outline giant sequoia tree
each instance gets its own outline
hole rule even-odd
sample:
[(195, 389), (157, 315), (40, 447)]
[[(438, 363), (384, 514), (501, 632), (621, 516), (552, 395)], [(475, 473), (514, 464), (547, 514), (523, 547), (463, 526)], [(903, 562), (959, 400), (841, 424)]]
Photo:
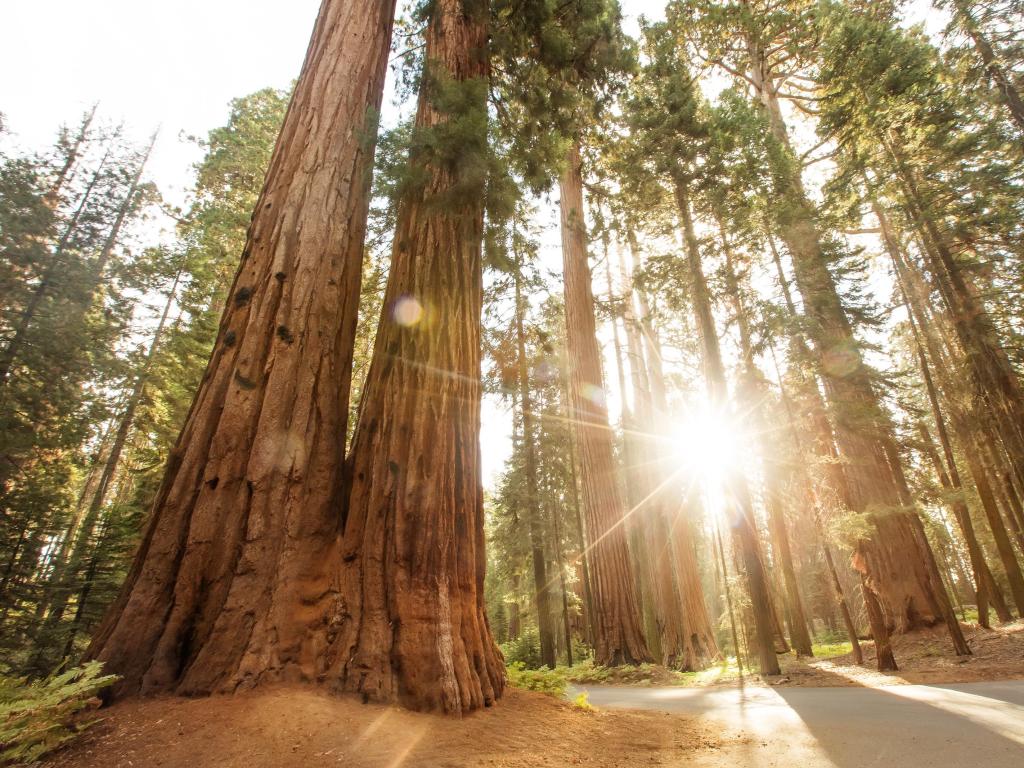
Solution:
[(93, 642), (89, 655), (104, 661), (121, 676), (120, 693), (168, 690), (198, 693), (232, 689), (274, 679), (320, 679), (331, 669), (327, 649), (347, 615), (329, 569), (336, 552), (347, 400), (360, 277), (376, 114), (381, 102), (395, 3), (375, 1), (369, 9), (339, 0), (324, 1), (302, 73), (256, 211), (212, 359), (172, 456), (136, 561), (123, 590)]
[(438, 0), (431, 9), (416, 128), (425, 139), (410, 154), (410, 167), (418, 172), (400, 202), (385, 308), (363, 396), (351, 459), (351, 491), (343, 521), (343, 591), (347, 621), (340, 627), (338, 662), (344, 687), (382, 700), (398, 699), (415, 706), (457, 713), (491, 704), (502, 692), (505, 671), (490, 633), (484, 607), (483, 499), (479, 462), (482, 277), (481, 245), (484, 219), (483, 177), (477, 172), (487, 155), (488, 4)]

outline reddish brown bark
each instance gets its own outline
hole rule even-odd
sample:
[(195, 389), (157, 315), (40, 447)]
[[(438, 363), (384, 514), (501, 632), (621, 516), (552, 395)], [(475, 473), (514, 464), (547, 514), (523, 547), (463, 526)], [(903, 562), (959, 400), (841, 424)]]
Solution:
[(905, 207), (921, 238), (929, 273), (944, 302), (970, 374), (976, 400), (984, 409), (982, 414), (999, 436), (1014, 474), (1019, 482), (1024, 483), (1024, 388), (1003, 344), (1003, 340), (959, 256), (956, 240), (935, 217), (920, 186), (918, 175), (896, 142), (884, 134), (880, 139), (893, 160)]
[(644, 638), (635, 582), (628, 549), (624, 519), (625, 508), (617, 484), (595, 321), (591, 271), (589, 267), (579, 147), (574, 146), (568, 151), (567, 164), (560, 181), (562, 246), (563, 252), (568, 355), (570, 367), (569, 399), (581, 470), (582, 504), (588, 537), (589, 565), (594, 605), (592, 622), (595, 639), (595, 661), (600, 665), (638, 664), (652, 660)]
[[(641, 567), (645, 569), (658, 638), (649, 637), (650, 648), (666, 666), (673, 667), (683, 663), (680, 604), (673, 579), (672, 554), (663, 504), (665, 478), (659, 478), (658, 454), (657, 449), (661, 445), (653, 431), (653, 409), (648, 372), (638, 325), (631, 306), (633, 297), (628, 293), (620, 299), (624, 307), (623, 320), (625, 326), (630, 374), (633, 396), (633, 406), (624, 425), (627, 462), (626, 472), (629, 503), (642, 535)], [(620, 251), (620, 270), (628, 290), (629, 282)]]
[[(411, 165), (423, 182), (409, 190), (400, 202), (385, 306), (364, 391), (351, 457), (351, 486), (342, 545), (345, 620), (332, 654), (341, 687), (380, 701), (398, 701), (418, 709), (458, 713), (490, 705), (503, 693), (504, 665), (489, 628), (484, 607), (485, 544), (480, 463), (481, 353), (483, 192), (456, 157), (425, 147), (413, 153)], [(477, 116), (486, 112), (488, 18), (486, 3), (469, 7), (460, 0), (437, 0), (432, 7), (426, 39), (426, 73), (419, 97), (416, 129), (437, 131), (464, 113), (449, 114), (440, 107), (440, 90), (459, 86), (467, 96), (464, 109)], [(460, 148), (467, 153), (486, 151), (486, 128)]]
[(189, 694), (229, 691), (267, 681), (327, 679), (333, 670), (327, 648), (350, 616), (337, 586), (338, 522), (349, 387), (377, 113), (382, 97), (395, 5), (391, 0), (362, 4), (325, 0), (253, 221), (211, 361), (171, 458), (138, 554), (122, 592), (95, 637), (89, 653), (119, 675), (118, 693), (173, 691)]
[(940, 377), (938, 384), (932, 373), (932, 365), (938, 363), (940, 370), (942, 361), (941, 349), (935, 341), (932, 323), (926, 308), (927, 302), (921, 294), (921, 281), (910, 269), (886, 215), (880, 206), (873, 202), (873, 208), (880, 225), (884, 241), (892, 259), (898, 286), (906, 306), (920, 368), (945, 459), (945, 466), (934, 448), (930, 435), (922, 425), (924, 442), (943, 488), (958, 494), (950, 505), (964, 538), (974, 574), (979, 621), (982, 626), (988, 627), (988, 604), (990, 600), (999, 618), (1003, 623), (1012, 619), (1001, 592), (993, 577), (977, 538), (972, 517), (963, 495), (964, 489), (950, 436), (939, 397), (940, 387), (949, 406), (954, 429), (964, 446), (969, 444), (968, 420), (953, 393), (946, 377)]

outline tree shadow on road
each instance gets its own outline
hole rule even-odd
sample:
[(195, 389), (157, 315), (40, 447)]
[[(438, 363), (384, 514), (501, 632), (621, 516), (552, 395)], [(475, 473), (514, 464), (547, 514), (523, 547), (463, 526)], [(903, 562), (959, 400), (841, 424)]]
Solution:
[[(821, 750), (837, 768), (863, 768), (874, 765), (910, 767), (939, 765), (956, 766), (983, 765), (988, 768), (1019, 768), (1024, 762), (1024, 719), (1016, 705), (995, 699), (985, 699), (957, 690), (926, 686), (886, 686), (849, 688), (777, 688), (773, 691), (799, 716)], [(1018, 732), (1013, 725), (1015, 721), (1022, 723)]]

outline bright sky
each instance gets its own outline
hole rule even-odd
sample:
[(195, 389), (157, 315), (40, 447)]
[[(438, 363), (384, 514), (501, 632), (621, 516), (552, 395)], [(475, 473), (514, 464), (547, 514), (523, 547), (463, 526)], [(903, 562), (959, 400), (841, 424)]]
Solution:
[[(321, 0), (175, 0), (171, 3), (140, 0), (32, 0), (28, 2), (3, 2), (0, 12), (0, 107), (17, 146), (29, 151), (49, 148), (61, 123), (74, 124), (92, 104), (99, 102), (101, 120), (125, 123), (126, 134), (141, 143), (160, 125), (163, 129), (148, 174), (171, 203), (183, 205), (192, 180), (191, 168), (200, 152), (183, 136), (202, 136), (227, 120), (229, 100), (268, 86), (284, 88), (298, 75)], [(498, 404), (487, 402), (484, 409), (484, 477), (488, 486), (502, 469), (511, 449), (509, 419)], [(636, 16), (660, 17), (665, 0), (623, 0), (629, 28), (634, 31)]]

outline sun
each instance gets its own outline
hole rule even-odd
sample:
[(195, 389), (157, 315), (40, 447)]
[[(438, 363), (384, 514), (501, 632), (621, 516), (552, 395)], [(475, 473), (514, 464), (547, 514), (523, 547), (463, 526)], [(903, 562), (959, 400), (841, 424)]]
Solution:
[(708, 486), (719, 485), (737, 465), (743, 463), (746, 439), (742, 427), (727, 409), (705, 403), (690, 412), (673, 429), (673, 451), (679, 467), (694, 479)]

